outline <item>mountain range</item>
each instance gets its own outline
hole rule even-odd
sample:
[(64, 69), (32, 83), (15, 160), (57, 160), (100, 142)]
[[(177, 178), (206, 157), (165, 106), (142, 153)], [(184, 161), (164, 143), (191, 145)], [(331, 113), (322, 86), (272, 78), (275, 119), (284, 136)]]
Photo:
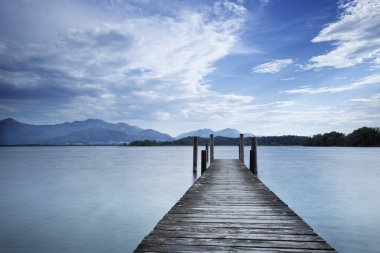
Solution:
[[(181, 139), (190, 136), (197, 136), (206, 138), (209, 137), (210, 134), (214, 134), (214, 136), (221, 136), (225, 137), (236, 138), (240, 136), (240, 134), (242, 133), (235, 129), (229, 128), (224, 129), (217, 131), (211, 130), (213, 129), (203, 128), (205, 129), (200, 129), (184, 133), (181, 134), (174, 138), (177, 139)], [(254, 135), (250, 133), (245, 133), (244, 136), (247, 137), (251, 137)]]
[[(132, 141), (141, 140), (170, 141), (190, 136), (208, 137), (213, 132), (215, 136), (234, 137), (238, 137), (240, 132), (235, 129), (228, 128), (218, 131), (214, 131), (210, 129), (201, 129), (181, 134), (175, 138), (167, 134), (151, 129), (145, 129), (124, 123), (109, 123), (99, 119), (89, 119), (81, 121), (68, 122), (54, 125), (34, 125), (19, 122), (11, 118), (0, 120), (0, 145), (80, 145), (115, 144), (128, 143)], [(245, 136), (252, 136), (251, 133)]]
[(159, 141), (170, 141), (174, 139), (171, 136), (151, 129), (144, 129), (124, 123), (110, 123), (97, 119), (89, 119), (82, 121), (76, 121), (53, 125), (34, 125), (22, 123), (10, 118), (0, 121), (0, 145), (22, 145), (26, 144), (45, 145), (70, 145), (109, 144), (114, 144), (139, 140), (147, 139)]

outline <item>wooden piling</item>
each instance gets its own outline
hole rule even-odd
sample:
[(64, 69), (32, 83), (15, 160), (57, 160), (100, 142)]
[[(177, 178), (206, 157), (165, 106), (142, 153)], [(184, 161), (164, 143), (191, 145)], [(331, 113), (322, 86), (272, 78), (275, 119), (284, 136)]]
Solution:
[(201, 153), (201, 173), (204, 173), (206, 170), (207, 163), (206, 160), (206, 150), (202, 150)]
[(251, 142), (250, 159), (250, 170), (253, 172), (251, 173), (257, 174), (257, 142), (256, 137), (252, 137)]
[(208, 163), (209, 159), (209, 146), (207, 142), (205, 146), (206, 154), (206, 163)]
[(212, 134), (210, 134), (210, 163), (213, 163), (214, 161), (214, 135)]
[(257, 140), (255, 136), (254, 135), (251, 139), (251, 148), (252, 150), (256, 150), (257, 146)]
[(244, 164), (244, 134), (240, 134), (239, 147), (239, 160), (243, 162)]
[(194, 136), (193, 141), (193, 172), (196, 172), (197, 170), (197, 163), (198, 147), (198, 137)]

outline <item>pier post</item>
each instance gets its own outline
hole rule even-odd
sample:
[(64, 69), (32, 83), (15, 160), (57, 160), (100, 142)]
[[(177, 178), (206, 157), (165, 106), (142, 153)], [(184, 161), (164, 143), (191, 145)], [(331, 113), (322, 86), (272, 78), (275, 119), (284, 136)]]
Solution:
[(257, 142), (256, 137), (252, 137), (251, 142), (250, 159), (250, 169), (253, 174), (257, 174)]
[(210, 163), (213, 163), (214, 161), (214, 135), (212, 134), (210, 134)]
[(206, 153), (206, 163), (208, 163), (209, 159), (209, 146), (207, 142), (205, 147)]
[(240, 134), (239, 147), (239, 160), (243, 162), (244, 164), (244, 134)]
[(201, 153), (201, 173), (203, 174), (206, 170), (207, 163), (206, 160), (206, 150), (202, 150)]
[(193, 139), (193, 172), (196, 172), (197, 170), (197, 163), (198, 147), (198, 137), (194, 136)]

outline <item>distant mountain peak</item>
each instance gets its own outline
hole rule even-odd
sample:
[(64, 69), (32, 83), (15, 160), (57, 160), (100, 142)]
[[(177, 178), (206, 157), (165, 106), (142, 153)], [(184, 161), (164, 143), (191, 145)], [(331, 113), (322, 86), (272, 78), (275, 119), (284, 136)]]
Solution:
[(110, 123), (103, 120), (90, 118), (85, 120), (69, 122), (52, 125), (31, 125), (18, 122), (11, 118), (0, 120), (0, 145), (12, 145), (39, 144), (60, 145), (104, 143), (122, 143), (137, 140), (146, 140), (169, 141), (174, 140), (171, 136), (152, 129), (145, 130), (139, 127), (133, 126), (120, 122), (116, 124)]
[(0, 121), (2, 124), (21, 124), (21, 123), (12, 118), (7, 118)]
[(92, 118), (90, 118), (83, 121), (88, 122), (106, 122), (104, 120), (100, 119)]
[(78, 120), (71, 122), (65, 122), (70, 124), (71, 123), (108, 123), (100, 119), (89, 118), (89, 119), (82, 120)]
[(232, 128), (226, 128), (218, 131), (232, 131), (241, 132), (237, 130)]
[(200, 129), (184, 133), (181, 134), (176, 137), (176, 139), (179, 139), (184, 138), (190, 136), (195, 136), (206, 137), (215, 132), (211, 129), (205, 128), (201, 129)]
[(147, 129), (142, 130), (147, 132), (150, 131), (158, 132), (156, 130), (149, 128)]
[(6, 122), (11, 121), (9, 122), (13, 121), (17, 121), (12, 118), (7, 118), (0, 121)]
[(1, 121), (15, 120), (14, 119), (10, 117), (11, 118), (6, 118)]
[(119, 122), (115, 124), (118, 125), (126, 125), (131, 126), (128, 124), (123, 122)]
[[(214, 134), (216, 136), (230, 137), (233, 138), (239, 137), (239, 136), (241, 132), (235, 129), (231, 128), (227, 128), (216, 131), (206, 128), (202, 128), (204, 129), (200, 129), (184, 133), (181, 134), (176, 137), (176, 139), (179, 139), (191, 136), (208, 137), (209, 137), (210, 134)], [(252, 134), (248, 134), (248, 136), (252, 136)]]

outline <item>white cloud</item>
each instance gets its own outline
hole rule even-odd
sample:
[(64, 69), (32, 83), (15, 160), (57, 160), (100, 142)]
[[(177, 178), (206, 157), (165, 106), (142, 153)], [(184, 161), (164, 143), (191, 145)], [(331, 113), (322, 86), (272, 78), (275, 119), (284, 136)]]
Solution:
[(251, 117), (248, 119), (255, 123), (256, 134), (262, 135), (275, 134), (282, 134), (312, 135), (314, 134), (337, 130), (348, 133), (355, 129), (364, 125), (378, 125), (380, 121), (380, 113), (376, 112), (372, 112), (358, 108), (353, 107), (348, 108), (333, 106), (324, 106), (322, 107), (306, 108), (298, 109), (292, 108), (291, 110), (287, 109), (279, 109), (267, 110), (260, 114), (253, 113), (249, 115)]
[(344, 68), (353, 66), (365, 62), (372, 62), (374, 64), (378, 64), (380, 56), (380, 1), (376, 0), (372, 1), (366, 0), (354, 0), (352, 1), (341, 1), (339, 7), (342, 12), (338, 21), (329, 24), (311, 41), (315, 43), (324, 42), (332, 42), (334, 49), (325, 54), (312, 57), (304, 68), (307, 69), (315, 69), (328, 67), (337, 68)]
[(320, 125), (325, 125), (339, 126), (347, 123), (351, 124), (357, 122), (360, 124), (374, 120), (379, 120), (380, 114), (373, 114), (366, 112), (358, 110), (349, 110), (341, 108), (331, 107), (318, 107), (316, 108), (307, 109), (296, 111), (282, 111), (282, 115), (278, 114), (273, 120), (277, 121), (281, 121), (303, 123), (310, 123)]
[(346, 104), (352, 104), (357, 106), (374, 107), (380, 107), (380, 93), (378, 93), (366, 98), (358, 98), (350, 99), (343, 102)]
[(335, 76), (334, 79), (337, 80), (343, 80), (348, 78), (344, 76), (343, 76)]
[[(175, 114), (182, 115), (181, 111), (191, 110), (195, 106), (205, 107), (211, 104), (214, 109), (209, 109), (212, 117), (223, 113), (220, 108), (234, 108), (251, 103), (254, 97), (235, 94), (221, 94), (210, 89), (210, 85), (204, 78), (215, 69), (215, 62), (231, 53), (237, 44), (239, 32), (245, 20), (246, 10), (242, 5), (227, 1), (217, 1), (212, 6), (202, 5), (195, 10), (191, 8), (179, 8), (175, 15), (144, 15), (140, 13), (134, 16), (130, 13), (122, 20), (111, 20), (95, 25), (91, 28), (72, 28), (60, 35), (59, 41), (48, 46), (39, 44), (25, 45), (22, 50), (15, 53), (3, 43), (0, 44), (0, 60), (6, 61), (7, 65), (21, 68), (1, 73), (1, 81), (8, 85), (29, 90), (36, 88), (36, 90), (29, 93), (32, 99), (41, 105), (38, 109), (44, 112), (56, 110), (58, 115), (67, 115), (66, 120), (88, 117), (116, 118), (126, 121), (131, 119), (166, 120), (173, 118)], [(70, 100), (47, 106), (47, 101), (37, 96), (42, 89), (50, 94), (66, 93)], [(114, 2), (109, 8), (120, 7), (124, 2)], [(123, 8), (128, 8), (134, 3), (129, 3)], [(24, 92), (21, 96), (28, 99)], [(202, 115), (208, 111), (203, 109)]]
[(161, 110), (159, 110), (155, 112), (156, 119), (161, 120), (167, 120), (171, 118), (171, 114), (168, 112)]
[(180, 112), (186, 119), (193, 119), (191, 121), (204, 123), (205, 122), (213, 124), (226, 125), (224, 124), (234, 125), (248, 122), (255, 121), (253, 118), (257, 119), (257, 115), (262, 115), (269, 111), (287, 107), (294, 105), (294, 101), (278, 101), (261, 104), (253, 104), (251, 101), (251, 97), (247, 96), (245, 101), (237, 97), (231, 97), (223, 102), (220, 100), (220, 96), (211, 95), (202, 97), (197, 101), (193, 101), (187, 104), (187, 107), (183, 108)]
[(316, 88), (313, 88), (309, 86), (283, 91), (283, 93), (288, 94), (308, 94), (329, 93), (337, 93), (346, 91), (360, 88), (364, 86), (380, 84), (380, 74), (377, 74), (373, 75), (367, 76), (358, 81), (352, 83), (339, 86), (332, 86)]
[(259, 73), (276, 73), (280, 71), (284, 68), (293, 63), (293, 60), (291, 59), (278, 59), (276, 60), (255, 66), (252, 70), (252, 72)]
[(297, 79), (294, 77), (290, 77), (288, 78), (283, 78), (280, 80), (285, 81), (289, 81)]
[(261, 50), (252, 46), (248, 46), (243, 43), (243, 42), (238, 40), (232, 48), (230, 52), (232, 54), (244, 55), (253, 54), (258, 54), (263, 53)]

